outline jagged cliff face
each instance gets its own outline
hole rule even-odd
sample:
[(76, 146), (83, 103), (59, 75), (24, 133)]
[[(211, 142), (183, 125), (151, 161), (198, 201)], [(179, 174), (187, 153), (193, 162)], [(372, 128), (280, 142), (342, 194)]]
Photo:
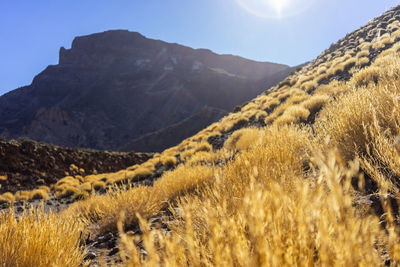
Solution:
[[(283, 79), (292, 70), (284, 65), (256, 62), (230, 55), (217, 55), (208, 50), (200, 49), (196, 50), (176, 44), (171, 44), (156, 40), (148, 39), (137, 33), (125, 31), (109, 31), (101, 33), (75, 38), (70, 49), (61, 48), (59, 64), (47, 67), (44, 71), (35, 77), (31, 85), (17, 89), (0, 97), (0, 133), (7, 138), (26, 137), (59, 145), (66, 146), (116, 150), (128, 142), (150, 133), (161, 130), (198, 114), (212, 114), (214, 122), (236, 106), (252, 98), (262, 91)], [(214, 112), (200, 112), (205, 106)], [(205, 125), (199, 125), (198, 130), (202, 129)]]

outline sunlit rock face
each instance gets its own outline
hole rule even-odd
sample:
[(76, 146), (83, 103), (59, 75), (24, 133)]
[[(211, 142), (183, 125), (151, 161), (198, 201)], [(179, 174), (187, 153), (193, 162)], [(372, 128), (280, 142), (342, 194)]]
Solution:
[[(10, 138), (25, 136), (37, 140), (65, 146), (117, 150), (129, 142), (142, 136), (174, 125), (198, 114), (202, 115), (211, 114), (209, 118), (204, 118), (199, 121), (215, 121), (230, 111), (237, 105), (245, 102), (284, 78), (292, 70), (285, 65), (257, 62), (230, 55), (218, 55), (206, 49), (194, 49), (176, 44), (146, 38), (138, 33), (119, 30), (94, 34), (75, 38), (70, 49), (61, 48), (59, 64), (48, 67), (35, 77), (31, 85), (14, 90), (0, 97), (0, 135)], [(171, 140), (170, 133), (165, 136), (158, 134), (158, 138)], [(194, 125), (195, 131), (204, 128), (203, 124)], [(214, 112), (201, 112), (205, 106)], [(182, 135), (179, 139), (173, 138), (177, 142), (186, 137)]]

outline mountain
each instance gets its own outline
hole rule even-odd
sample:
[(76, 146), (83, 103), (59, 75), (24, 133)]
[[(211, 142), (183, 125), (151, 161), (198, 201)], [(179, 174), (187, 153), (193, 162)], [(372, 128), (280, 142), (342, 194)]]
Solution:
[[(300, 67), (286, 79), (179, 144), (154, 155), (147, 161), (113, 173), (61, 177), (45, 191), (42, 187), (29, 191), (8, 192), (0, 196), (0, 208), (4, 217), (0, 229), (0, 242), (2, 246), (0, 261), (5, 266), (40, 266), (52, 263), (63, 266), (98, 266), (101, 262), (120, 263), (124, 266), (158, 266), (167, 261), (171, 266), (190, 265), (218, 266), (222, 265), (287, 266), (297, 265), (336, 266), (397, 266), (399, 261), (400, 167), (400, 6), (397, 6), (333, 44), (314, 60)], [(141, 144), (154, 142), (160, 137), (187, 127), (184, 121), (143, 137)], [(204, 115), (219, 111), (209, 107), (200, 109)], [(21, 246), (26, 252), (16, 257), (15, 251), (21, 251)], [(198, 118), (194, 116), (187, 120), (190, 124)], [(56, 212), (44, 215), (40, 210)], [(0, 182), (8, 180), (0, 174)], [(103, 189), (115, 185), (109, 192)]]
[(171, 125), (158, 131), (147, 134), (132, 141), (121, 147), (121, 151), (130, 151), (135, 150), (144, 152), (149, 151), (162, 151), (177, 144), (182, 140), (197, 133), (199, 128), (204, 128), (228, 114), (224, 110), (216, 109), (217, 108), (204, 107), (199, 112), (188, 118), (180, 122)]
[[(0, 134), (8, 138), (26, 137), (36, 140), (63, 146), (113, 150), (117, 150), (131, 142), (130, 149), (158, 150), (175, 144), (206, 126), (204, 122), (211, 123), (219, 119), (236, 106), (250, 99), (285, 78), (292, 69), (285, 65), (254, 61), (231, 55), (219, 55), (204, 49), (194, 49), (180, 45), (146, 38), (139, 33), (122, 30), (114, 30), (75, 38), (70, 49), (60, 48), (59, 64), (49, 66), (34, 78), (31, 85), (14, 90), (0, 97)], [(206, 116), (192, 121), (191, 130), (186, 134), (158, 134), (157, 146), (147, 147), (135, 140), (144, 136), (183, 122), (194, 116)], [(219, 110), (211, 116), (201, 111), (206, 107)]]

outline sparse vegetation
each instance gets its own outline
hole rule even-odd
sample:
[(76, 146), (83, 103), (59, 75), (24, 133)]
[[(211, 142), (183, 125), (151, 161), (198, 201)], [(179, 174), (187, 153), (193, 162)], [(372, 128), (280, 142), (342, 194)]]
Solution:
[[(26, 241), (27, 251), (41, 249), (52, 252), (53, 238), (29, 232), (40, 226), (43, 231), (62, 237), (59, 241), (70, 245), (57, 264), (63, 265), (68, 256), (70, 267), (82, 263), (82, 252), (76, 246), (80, 239), (80, 232), (96, 236), (118, 230), (122, 239), (118, 243), (123, 264), (130, 266), (320, 266), (397, 266), (400, 261), (400, 226), (397, 215), (400, 211), (396, 203), (400, 203), (400, 100), (400, 57), (398, 44), (380, 53), (376, 53), (396, 40), (393, 34), (379, 37), (372, 37), (345, 39), (341, 40), (342, 45), (352, 45), (349, 49), (326, 50), (321, 57), (305, 66), (274, 88), (182, 143), (161, 153), (145, 163), (112, 173), (78, 176), (67, 176), (58, 181), (50, 190), (43, 187), (41, 193), (54, 193), (58, 197), (72, 197), (76, 202), (55, 216), (52, 212), (48, 216), (36, 211), (29, 215), (25, 213), (16, 220), (12, 209), (0, 215), (0, 240), (7, 252), (0, 252), (7, 264), (13, 263), (14, 243), (3, 237), (2, 233), (13, 234), (18, 243), (24, 235), (33, 235)], [(11, 203), (15, 200), (30, 200), (35, 192), (20, 191), (14, 195), (7, 193), (0, 196), (0, 203)], [(154, 178), (161, 168), (164, 172), (151, 186), (145, 186), (130, 183), (149, 177)], [(162, 214), (168, 214), (162, 221), (170, 231), (151, 223)], [(140, 226), (141, 238), (124, 231)], [(27, 265), (32, 264), (32, 257), (28, 257)], [(44, 257), (37, 257), (38, 265)], [(216, 148), (214, 142), (220, 142)]]

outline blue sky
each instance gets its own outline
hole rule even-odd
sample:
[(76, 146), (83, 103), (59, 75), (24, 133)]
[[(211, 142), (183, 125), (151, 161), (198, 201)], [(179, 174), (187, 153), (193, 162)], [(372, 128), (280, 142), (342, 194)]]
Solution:
[[(400, 4), (400, 0), (287, 0), (287, 9), (282, 9), (280, 18), (267, 15), (276, 11), (258, 8), (254, 13), (251, 7), (243, 8), (259, 1), (278, 1), (276, 0), (112, 0), (70, 0), (66, 1), (42, 0), (1, 0), (0, 8), (0, 95), (8, 91), (31, 83), (33, 77), (49, 65), (58, 63), (58, 53), (61, 46), (69, 48), (74, 37), (112, 29), (126, 29), (139, 32), (150, 38), (179, 43), (196, 48), (208, 48), (218, 53), (239, 55), (250, 59), (296, 65), (313, 59), (331, 44), (350, 32), (362, 26), (391, 7)], [(300, 6), (306, 6), (310, 1), (310, 6), (299, 13), (289, 9), (292, 2), (298, 12)]]

